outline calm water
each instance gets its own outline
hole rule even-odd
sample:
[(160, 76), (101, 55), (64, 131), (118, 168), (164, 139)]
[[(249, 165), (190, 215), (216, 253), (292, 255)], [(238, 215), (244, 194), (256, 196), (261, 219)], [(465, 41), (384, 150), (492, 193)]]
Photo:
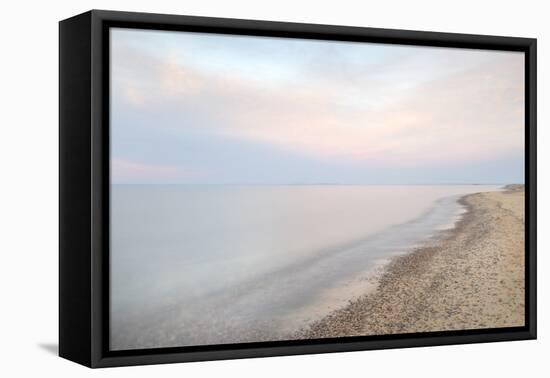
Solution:
[(147, 348), (270, 340), (285, 338), (311, 321), (320, 318), (365, 290), (366, 286), (364, 279), (368, 272), (394, 255), (407, 251), (439, 229), (452, 226), (463, 209), (456, 201), (462, 194), (499, 189), (495, 186), (228, 186), (160, 186), (116, 185), (112, 187), (111, 229), (111, 349)]

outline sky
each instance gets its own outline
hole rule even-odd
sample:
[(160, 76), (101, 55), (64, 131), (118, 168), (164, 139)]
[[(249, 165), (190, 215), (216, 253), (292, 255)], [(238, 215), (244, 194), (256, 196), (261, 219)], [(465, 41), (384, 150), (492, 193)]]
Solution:
[(249, 185), (323, 184), (491, 184), (524, 183), (524, 53), (514, 52), (295, 39), (112, 28), (111, 33), (111, 177), (114, 184), (226, 184)]

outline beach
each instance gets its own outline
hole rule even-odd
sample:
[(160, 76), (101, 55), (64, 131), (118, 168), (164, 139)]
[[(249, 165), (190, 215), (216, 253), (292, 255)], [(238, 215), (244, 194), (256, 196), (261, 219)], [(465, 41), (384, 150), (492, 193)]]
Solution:
[(440, 232), (422, 245), (409, 253), (392, 258), (379, 275), (375, 290), (369, 282), (369, 292), (296, 333), (293, 338), (318, 338), (352, 336), (396, 334), (450, 330), (463, 330), (523, 326), (525, 306), (524, 277), (525, 272), (524, 237), (524, 191), (522, 185), (509, 185), (502, 191), (484, 192), (465, 195), (459, 201), (467, 209), (454, 228)]
[(112, 192), (115, 203), (112, 214), (113, 239), (111, 304), (111, 348), (122, 349), (199, 345), (296, 339), (515, 326), (523, 323), (523, 187), (490, 185), (424, 186), (320, 186), (244, 187), (165, 187), (119, 186)]

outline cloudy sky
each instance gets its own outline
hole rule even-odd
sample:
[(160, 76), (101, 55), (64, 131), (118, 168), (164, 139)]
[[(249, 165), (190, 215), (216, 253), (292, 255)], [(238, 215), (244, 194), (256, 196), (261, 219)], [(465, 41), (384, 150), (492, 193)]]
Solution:
[(117, 183), (257, 184), (309, 184), (314, 183), (381, 184), (523, 183), (524, 125), (524, 53), (324, 41), (122, 29), (111, 29), (111, 148), (112, 182)]

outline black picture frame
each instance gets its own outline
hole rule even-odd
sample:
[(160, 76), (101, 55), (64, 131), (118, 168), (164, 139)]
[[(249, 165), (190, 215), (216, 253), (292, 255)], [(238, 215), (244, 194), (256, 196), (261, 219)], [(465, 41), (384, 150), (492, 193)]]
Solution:
[[(59, 27), (59, 173), (59, 213), (59, 356), (90, 367), (101, 367), (320, 353), (532, 339), (536, 339), (536, 187), (536, 39), (336, 26), (153, 14), (93, 10), (60, 22)], [(113, 351), (108, 349), (109, 285), (109, 57), (108, 31), (110, 27), (132, 28), (313, 39), (514, 51), (525, 52), (525, 162), (526, 302), (526, 323), (524, 327), (338, 338), (332, 339), (282, 341), (254, 343)]]

